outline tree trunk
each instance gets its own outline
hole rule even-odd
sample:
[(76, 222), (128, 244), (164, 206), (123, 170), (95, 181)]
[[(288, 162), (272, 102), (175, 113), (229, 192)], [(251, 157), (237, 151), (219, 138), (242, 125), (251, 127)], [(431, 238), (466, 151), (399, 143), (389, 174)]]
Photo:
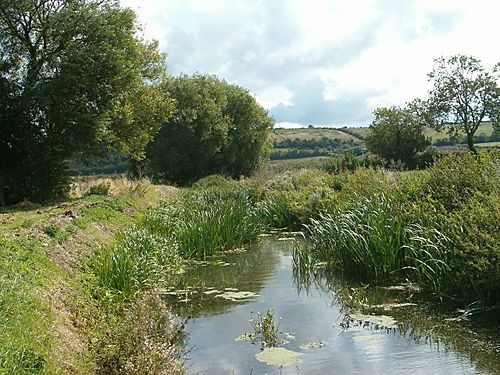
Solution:
[(467, 142), (469, 150), (475, 154), (477, 154), (477, 151), (474, 145), (473, 134), (474, 133), (467, 133)]
[(0, 182), (0, 207), (4, 207), (5, 205), (4, 189), (3, 184), (2, 186)]

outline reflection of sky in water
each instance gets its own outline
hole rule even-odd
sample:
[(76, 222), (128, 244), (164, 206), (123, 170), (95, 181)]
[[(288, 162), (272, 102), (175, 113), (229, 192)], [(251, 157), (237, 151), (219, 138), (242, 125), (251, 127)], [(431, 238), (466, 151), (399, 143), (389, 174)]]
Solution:
[[(293, 281), (290, 258), (288, 251), (278, 251), (291, 245), (265, 239), (257, 257), (251, 257), (257, 264), (251, 264), (245, 259), (246, 268), (265, 268), (268, 272), (253, 272), (254, 276), (260, 278), (253, 284), (245, 277), (241, 285), (235, 285), (235, 266), (215, 267), (213, 272), (222, 279), (233, 284), (224, 286), (256, 291), (259, 296), (235, 305), (223, 314), (212, 315), (196, 314), (197, 318), (190, 319), (187, 329), (189, 336), (188, 348), (193, 347), (189, 362), (189, 373), (212, 374), (369, 374), (476, 374), (477, 371), (471, 363), (455, 354), (437, 350), (428, 344), (417, 343), (398, 334), (357, 327), (342, 330), (338, 325), (342, 316), (337, 303), (333, 301), (331, 293), (312, 287), (309, 293), (298, 293)], [(302, 353), (302, 363), (281, 369), (258, 362), (254, 355), (260, 351), (259, 346), (246, 342), (237, 342), (233, 340), (243, 333), (251, 331), (250, 317), (252, 311), (265, 313), (267, 309), (272, 309), (277, 317), (283, 317), (279, 330), (293, 333), (297, 338), (283, 347)], [(298, 348), (310, 342), (318, 342), (327, 340), (327, 346), (318, 349), (304, 350)], [(206, 267), (205, 274), (199, 277), (223, 287), (223, 283), (217, 282), (210, 273), (210, 268)], [(225, 271), (231, 276), (225, 278)], [(276, 250), (281, 254), (277, 258)]]

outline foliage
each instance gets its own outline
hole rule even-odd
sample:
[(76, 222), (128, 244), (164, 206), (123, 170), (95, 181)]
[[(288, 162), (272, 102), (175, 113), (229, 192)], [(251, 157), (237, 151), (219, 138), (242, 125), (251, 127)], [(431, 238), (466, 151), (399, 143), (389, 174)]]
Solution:
[(183, 325), (177, 323), (164, 302), (158, 294), (150, 291), (142, 293), (130, 303), (118, 322), (107, 331), (105, 335), (100, 341), (96, 351), (97, 374), (178, 375), (184, 374), (184, 367), (180, 360), (182, 352), (181, 346), (184, 340)]
[(498, 153), (485, 153), (478, 155), (456, 155), (452, 154), (437, 161), (435, 165), (429, 169), (426, 177), (425, 186), (422, 186), (422, 192), (426, 193), (449, 211), (456, 210), (465, 204), (477, 193), (490, 194), (495, 191), (498, 191), (500, 184), (500, 159)]
[(216, 174), (214, 175), (210, 175), (200, 179), (193, 183), (192, 187), (198, 190), (209, 189), (226, 189), (237, 188), (238, 182), (227, 177), (220, 175)]
[(180, 260), (175, 243), (171, 243), (167, 238), (159, 236), (141, 228), (134, 227), (125, 233), (115, 246), (102, 250), (94, 262), (94, 269), (99, 278), (101, 285), (108, 289), (120, 291), (125, 297), (130, 296), (137, 291), (157, 284), (160, 280), (161, 276), (171, 269), (179, 266)]
[(409, 109), (405, 109), (394, 107), (389, 108), (378, 108), (374, 113), (376, 118), (371, 126), (370, 124), (370, 132), (366, 139), (366, 146), (369, 151), (380, 156), (385, 159), (396, 161), (400, 160), (409, 167), (414, 167), (415, 163), (414, 159), (417, 152), (422, 151), (431, 143), (427, 140), (423, 133), (423, 124)]
[[(260, 200), (276, 200), (277, 207), (281, 207), (282, 212), (281, 217), (287, 221), (289, 225), (293, 227), (305, 222), (312, 217), (316, 217), (320, 211), (326, 208), (334, 194), (332, 187), (333, 180), (332, 176), (325, 172), (313, 169), (301, 169), (294, 171), (289, 171), (282, 173), (263, 183)], [(283, 210), (285, 206), (288, 212), (286, 215)]]
[(498, 233), (498, 223), (500, 223), (500, 192), (498, 191), (488, 195), (477, 193), (458, 211), (453, 213), (451, 217), (452, 229), (451, 236), (457, 249), (451, 263), (454, 282), (453, 287), (459, 289), (452, 291), (456, 294), (466, 296), (470, 299), (476, 298), (486, 304), (500, 306), (500, 237)]
[(266, 112), (246, 90), (212, 76), (195, 75), (191, 77), (183, 76), (164, 81), (163, 92), (168, 92), (177, 103), (177, 109), (171, 120), (164, 123), (158, 135), (147, 149), (147, 162), (136, 164), (136, 174), (142, 170), (156, 180), (183, 183), (214, 173), (221, 173), (236, 177), (249, 174), (266, 158), (270, 145), (270, 131), (274, 123)]
[(311, 220), (311, 224), (306, 226), (307, 234), (312, 239), (313, 255), (321, 260), (327, 260), (347, 275), (377, 282), (410, 274), (414, 280), (429, 285), (438, 292), (441, 288), (439, 276), (448, 267), (445, 262), (450, 240), (440, 232), (437, 222), (430, 228), (409, 221), (402, 205), (397, 199), (382, 194), (377, 196), (352, 201), (346, 207), (321, 214), (319, 220)]
[[(382, 282), (393, 279), (408, 279), (442, 296), (448, 296), (460, 302), (480, 302), (484, 305), (498, 306), (499, 255), (498, 232), (499, 193), (500, 179), (498, 153), (492, 152), (478, 154), (449, 155), (441, 158), (428, 170), (408, 172), (388, 172), (360, 168), (353, 173), (344, 173), (334, 176), (335, 193), (325, 210), (306, 224), (306, 231), (312, 242), (311, 256), (316, 260), (326, 261), (347, 275), (365, 280)], [(302, 259), (311, 262), (302, 253)]]
[(2, 127), (0, 134), (0, 197), (4, 192), (6, 203), (15, 202), (27, 198), (40, 201), (63, 194), (67, 185), (66, 172), (66, 160), (72, 157), (89, 157), (105, 149), (102, 145), (115, 147), (135, 158), (142, 157), (141, 151), (157, 130), (159, 123), (170, 115), (173, 103), (157, 87), (159, 81), (164, 75), (164, 56), (158, 51), (156, 43), (146, 43), (137, 36), (138, 28), (134, 13), (129, 9), (120, 8), (117, 2), (111, 0), (97, 1), (91, 0), (77, 1), (5, 0), (0, 5), (0, 120)]
[(132, 224), (136, 216), (159, 201), (159, 194), (149, 186), (147, 190), (121, 191), (120, 196), (88, 196), (77, 200), (45, 206), (38, 205), (34, 208), (12, 208), (0, 210), (0, 245), (0, 374), (58, 374), (65, 373), (84, 374), (93, 373), (93, 358), (89, 348), (95, 343), (94, 338), (99, 337), (108, 310), (97, 308), (96, 293), (99, 289), (96, 280), (85, 265), (95, 249), (109, 245), (115, 233)]
[(167, 200), (159, 207), (149, 213), (145, 218), (119, 238), (116, 245), (99, 251), (93, 264), (93, 268), (101, 286), (110, 291), (117, 292), (127, 300), (135, 293), (145, 288), (156, 286), (167, 280), (169, 275), (180, 268), (182, 258), (207, 258), (216, 252), (233, 249), (244, 245), (256, 238), (266, 226), (265, 216), (261, 207), (254, 207), (244, 189), (232, 189), (230, 190), (207, 190), (187, 192), (180, 197)]
[(281, 321), (281, 317), (276, 323), (273, 312), (268, 309), (265, 315), (259, 312), (257, 314), (257, 318), (251, 318), (250, 320), (252, 327), (254, 331), (253, 336), (255, 341), (261, 342), (262, 347), (275, 347), (281, 344), (279, 328)]
[[(54, 276), (54, 268), (42, 253), (40, 246), (33, 241), (23, 240), (8, 240), (0, 239), (0, 300), (0, 357), (0, 373), (13, 374), (38, 374), (54, 368), (54, 359), (51, 353), (53, 342), (51, 335), (51, 322), (53, 314), (48, 302), (40, 298), (38, 291), (48, 286), (50, 278)], [(44, 275), (38, 275), (32, 271), (34, 269), (45, 269)]]
[(430, 98), (426, 104), (427, 119), (434, 127), (439, 128), (447, 127), (452, 135), (461, 130), (466, 134), (469, 149), (474, 152), (474, 135), (482, 121), (489, 120), (497, 130), (500, 126), (500, 89), (498, 84), (500, 69), (500, 63), (490, 72), (486, 71), (479, 60), (471, 56), (457, 55), (446, 59), (442, 57), (436, 59), (434, 67), (429, 75), (429, 79), (433, 84), (433, 88), (430, 92)]

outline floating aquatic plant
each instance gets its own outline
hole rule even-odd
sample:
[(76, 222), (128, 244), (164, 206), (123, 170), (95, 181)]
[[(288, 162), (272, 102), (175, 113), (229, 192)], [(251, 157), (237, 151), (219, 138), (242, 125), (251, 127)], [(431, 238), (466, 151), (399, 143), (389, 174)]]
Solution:
[(262, 351), (256, 354), (255, 356), (258, 361), (263, 362), (269, 365), (273, 365), (283, 367), (290, 365), (297, 364), (302, 362), (300, 358), (302, 355), (302, 353), (296, 352), (283, 348), (269, 347), (271, 348), (266, 348)]

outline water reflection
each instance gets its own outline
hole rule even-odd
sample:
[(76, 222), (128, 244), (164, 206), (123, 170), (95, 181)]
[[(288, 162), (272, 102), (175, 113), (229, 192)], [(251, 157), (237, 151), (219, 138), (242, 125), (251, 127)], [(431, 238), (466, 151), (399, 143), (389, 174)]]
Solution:
[[(372, 325), (351, 324), (347, 330), (341, 326), (345, 313), (344, 306), (331, 291), (335, 289), (334, 281), (319, 270), (305, 278), (292, 270), (292, 256), (293, 244), (288, 241), (278, 241), (274, 238), (264, 238), (258, 245), (246, 252), (230, 255), (217, 264), (198, 265), (184, 274), (179, 282), (184, 289), (194, 291), (187, 293), (186, 302), (176, 302), (176, 312), (182, 316), (192, 316), (186, 328), (189, 336), (188, 347), (193, 347), (188, 364), (192, 374), (403, 374), (407, 373), (416, 374), (462, 374), (495, 373), (491, 366), (476, 366), (472, 361), (452, 350), (440, 350), (434, 345), (426, 344), (425, 340), (412, 340), (407, 337), (417, 336), (403, 327), (403, 335), (398, 330), (376, 329)], [(255, 355), (260, 352), (260, 346), (234, 340), (252, 327), (248, 320), (253, 312), (265, 312), (271, 308), (278, 317), (282, 317), (280, 330), (292, 333), (296, 337), (283, 347), (300, 354), (301, 363), (282, 368), (267, 365), (255, 359)], [(215, 297), (216, 293), (204, 294), (211, 290), (222, 291), (228, 289), (256, 293), (254, 297), (233, 301)], [(173, 302), (180, 297), (170, 296)], [(492, 362), (496, 356), (490, 357)]]

